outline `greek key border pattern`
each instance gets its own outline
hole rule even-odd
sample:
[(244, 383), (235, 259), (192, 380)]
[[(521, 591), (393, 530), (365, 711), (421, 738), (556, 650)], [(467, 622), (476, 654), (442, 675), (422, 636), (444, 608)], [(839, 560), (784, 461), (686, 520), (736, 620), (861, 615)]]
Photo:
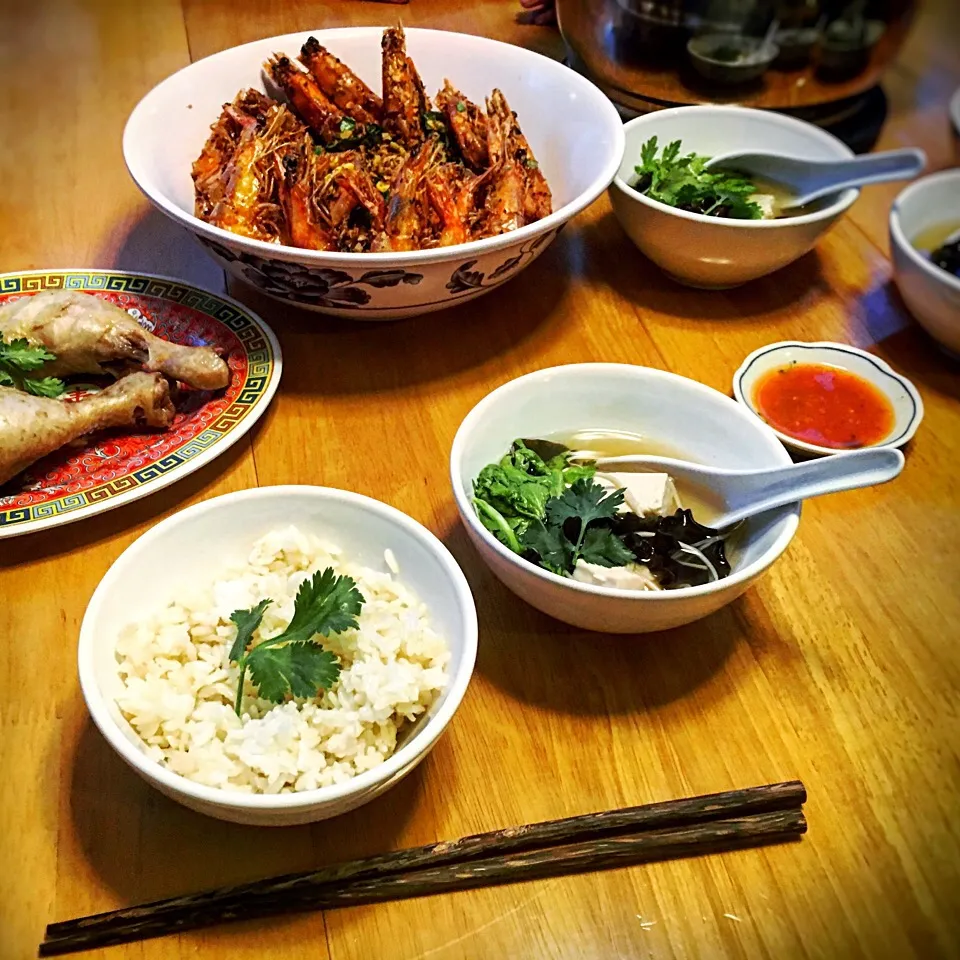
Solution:
[(39, 505), (0, 509), (0, 526), (10, 526), (60, 515), (103, 502), (155, 481), (207, 450), (235, 429), (265, 393), (274, 370), (274, 357), (268, 341), (257, 324), (249, 315), (214, 295), (177, 282), (147, 277), (97, 272), (53, 272), (45, 274), (0, 276), (0, 295), (25, 294), (57, 289), (130, 293), (160, 298), (194, 309), (223, 323), (235, 333), (247, 354), (248, 367), (247, 378), (237, 398), (205, 430), (165, 456), (126, 475), (81, 492), (73, 493)]

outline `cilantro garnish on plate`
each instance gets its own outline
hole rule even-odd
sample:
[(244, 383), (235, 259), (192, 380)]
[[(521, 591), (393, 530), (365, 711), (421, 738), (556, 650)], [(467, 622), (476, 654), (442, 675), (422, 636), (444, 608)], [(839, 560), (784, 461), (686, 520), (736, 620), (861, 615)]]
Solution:
[(65, 388), (63, 381), (54, 377), (34, 378), (25, 375), (40, 369), (46, 363), (57, 357), (41, 346), (31, 345), (24, 337), (6, 341), (0, 335), (0, 385), (13, 387), (37, 396), (48, 397), (56, 397), (62, 394)]
[(234, 611), (229, 619), (237, 626), (237, 633), (228, 658), (240, 666), (235, 711), (240, 716), (245, 677), (248, 671), (260, 697), (278, 704), (288, 696), (310, 698), (329, 688), (338, 679), (340, 672), (339, 659), (314, 639), (319, 635), (327, 636), (358, 627), (356, 617), (365, 601), (352, 577), (335, 575), (332, 567), (316, 573), (301, 584), (295, 602), (293, 617), (285, 630), (250, 647), (251, 640), (272, 600), (265, 599), (251, 609)]
[(658, 154), (658, 138), (654, 135), (641, 147), (641, 163), (634, 168), (638, 178), (632, 186), (644, 195), (672, 207), (709, 216), (738, 219), (761, 219), (763, 214), (759, 205), (748, 198), (758, 192), (756, 184), (741, 175), (728, 171), (703, 169), (710, 158), (691, 153), (680, 157), (681, 140), (673, 141)]

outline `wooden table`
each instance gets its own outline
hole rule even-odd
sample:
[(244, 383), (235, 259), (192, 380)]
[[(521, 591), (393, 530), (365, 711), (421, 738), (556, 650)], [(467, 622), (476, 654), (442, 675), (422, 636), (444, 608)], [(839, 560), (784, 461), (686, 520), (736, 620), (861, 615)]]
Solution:
[[(283, 383), (269, 415), (244, 443), (197, 474), (145, 500), (98, 518), (0, 545), (0, 755), (3, 799), (0, 958), (29, 958), (48, 920), (516, 823), (797, 777), (809, 787), (809, 833), (800, 844), (205, 931), (102, 951), (106, 958), (347, 958), (658, 957), (930, 957), (958, 955), (960, 840), (957, 827), (960, 556), (960, 381), (956, 368), (907, 317), (891, 286), (885, 220), (895, 186), (872, 188), (815, 252), (769, 279), (726, 293), (699, 293), (673, 285), (629, 245), (601, 199), (519, 279), (471, 304), (404, 323), (366, 326), (308, 316), (235, 289), (276, 328), (288, 360)], [(473, 683), (447, 735), (418, 771), (376, 803), (330, 823), (271, 831), (228, 825), (188, 812), (147, 787), (107, 747), (88, 719), (75, 676), (75, 643), (86, 600), (113, 559), (152, 524), (189, 503), (257, 484), (314, 483), (351, 488), (394, 504), (439, 533), (462, 564), (476, 595), (481, 624), (480, 652)], [(522, 373), (560, 362), (606, 360), (663, 367), (728, 391), (732, 373), (747, 351), (780, 338), (840, 340), (871, 348), (915, 381), (926, 403), (926, 418), (896, 484), (811, 502), (791, 549), (754, 590), (709, 620), (663, 635), (615, 638), (585, 634), (539, 615), (499, 585), (478, 560), (461, 529), (447, 485), (447, 452), (460, 418), (491, 388)], [(458, 4), (418, 0), (403, 8), (356, 2), (176, 0), (121, 4), (103, 0), (37, 0), (3, 7), (0, 52), (3, 73), (0, 268), (114, 266), (174, 274), (222, 290), (224, 277), (181, 231), (148, 207), (124, 172), (119, 142), (124, 119), (143, 92), (190, 60), (257, 37), (344, 23), (382, 23), (401, 11), (405, 22), (481, 32), (556, 53), (559, 41), (550, 29), (516, 26), (510, 0)], [(881, 146), (922, 145), (936, 167), (954, 162), (945, 104), (960, 80), (956, 0), (930, 0), (887, 83), (892, 108)], [(360, 447), (375, 453), (359, 471), (355, 454)]]

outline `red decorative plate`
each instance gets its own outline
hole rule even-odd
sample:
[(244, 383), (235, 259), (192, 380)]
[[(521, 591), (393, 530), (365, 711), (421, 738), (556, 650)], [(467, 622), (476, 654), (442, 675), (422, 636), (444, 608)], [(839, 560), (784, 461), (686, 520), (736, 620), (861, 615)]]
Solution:
[(124, 308), (149, 330), (169, 341), (217, 347), (229, 364), (232, 379), (227, 389), (197, 407), (180, 410), (168, 431), (116, 432), (95, 435), (86, 447), (66, 447), (36, 463), (0, 488), (0, 538), (24, 534), (100, 513), (149, 494), (202, 467), (240, 439), (264, 412), (277, 388), (281, 371), (280, 347), (274, 334), (258, 317), (236, 301), (169, 278), (116, 271), (65, 270), (56, 272), (38, 271), (0, 275), (0, 304), (52, 288), (85, 291)]

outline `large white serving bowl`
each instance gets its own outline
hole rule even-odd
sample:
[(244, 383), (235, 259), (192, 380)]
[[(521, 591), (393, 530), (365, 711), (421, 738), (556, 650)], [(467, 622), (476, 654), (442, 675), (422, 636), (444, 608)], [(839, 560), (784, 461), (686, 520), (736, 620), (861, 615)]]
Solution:
[(624, 156), (609, 192), (615, 215), (635, 245), (674, 279), (691, 286), (718, 289), (736, 286), (776, 271), (804, 255), (859, 196), (859, 190), (847, 189), (810, 214), (775, 220), (739, 220), (711, 217), (676, 209), (649, 198), (631, 187), (643, 144), (655, 134), (661, 149), (677, 139), (682, 142), (681, 152), (712, 156), (735, 150), (778, 152), (792, 157), (822, 160), (850, 158), (854, 153), (836, 137), (804, 121), (768, 111), (732, 106), (692, 106), (666, 109), (635, 118), (625, 125), (626, 143)]
[[(472, 594), (459, 567), (444, 545), (419, 523), (389, 505), (348, 491), (314, 486), (276, 486), (239, 491), (202, 502), (177, 513), (151, 528), (117, 558), (94, 592), (81, 625), (78, 656), (81, 689), (93, 721), (119, 756), (152, 786), (191, 809), (222, 819), (245, 824), (282, 825), (310, 822), (338, 815), (374, 799), (402, 779), (428, 754), (458, 708), (472, 675), (477, 650), (477, 619)], [(400, 568), (399, 578), (428, 606), (434, 628), (447, 640), (451, 653), (448, 686), (402, 740), (395, 753), (380, 765), (342, 784), (303, 792), (269, 795), (234, 793), (202, 785), (170, 771), (147, 757), (136, 734), (120, 714), (113, 697), (119, 686), (115, 648), (119, 630), (168, 602), (183, 585), (211, 580), (229, 559), (245, 555), (259, 535), (292, 524), (338, 545), (354, 561), (385, 571), (384, 550), (391, 549)]]
[(468, 97), (481, 105), (494, 87), (500, 87), (516, 114), (552, 191), (555, 211), (544, 219), (511, 233), (454, 247), (404, 253), (348, 254), (309, 251), (247, 239), (196, 219), (191, 168), (223, 106), (245, 87), (265, 91), (261, 63), (276, 51), (295, 57), (308, 36), (314, 35), (374, 89), (380, 91), (382, 28), (353, 27), (300, 32), (251, 42), (199, 60), (163, 81), (142, 99), (129, 118), (123, 137), (123, 153), (130, 174), (152, 204), (191, 232), (225, 269), (266, 293), (316, 311), (365, 320), (383, 320), (434, 311), (476, 297), (512, 278), (542, 253), (561, 227), (605, 191), (623, 155), (623, 126), (614, 106), (593, 84), (560, 63), (526, 49), (477, 36), (419, 28), (406, 30), (408, 50), (432, 96), (448, 77)]
[(590, 585), (558, 576), (531, 564), (501, 544), (479, 521), (472, 503), (472, 483), (485, 465), (502, 458), (515, 438), (543, 438), (585, 430), (614, 430), (640, 434), (668, 444), (690, 459), (707, 465), (736, 469), (767, 468), (790, 464), (790, 458), (772, 430), (733, 400), (700, 383), (662, 370), (620, 364), (588, 363), (544, 369), (504, 384), (480, 401), (464, 419), (453, 441), (450, 465), (452, 485), (459, 512), (472, 542), (493, 573), (513, 592), (543, 612), (580, 628), (615, 633), (636, 633), (667, 629), (688, 623), (716, 611), (743, 593), (785, 550), (798, 527), (800, 504), (789, 505), (746, 522), (730, 554), (733, 571), (729, 577), (703, 586), (658, 592), (642, 592)]
[(913, 243), (924, 230), (944, 224), (960, 230), (960, 167), (929, 175), (912, 183), (899, 194), (892, 207), (889, 218), (889, 229), (895, 281), (905, 303), (914, 317), (931, 336), (951, 352), (960, 355), (960, 279), (933, 264), (927, 256), (917, 250)]

